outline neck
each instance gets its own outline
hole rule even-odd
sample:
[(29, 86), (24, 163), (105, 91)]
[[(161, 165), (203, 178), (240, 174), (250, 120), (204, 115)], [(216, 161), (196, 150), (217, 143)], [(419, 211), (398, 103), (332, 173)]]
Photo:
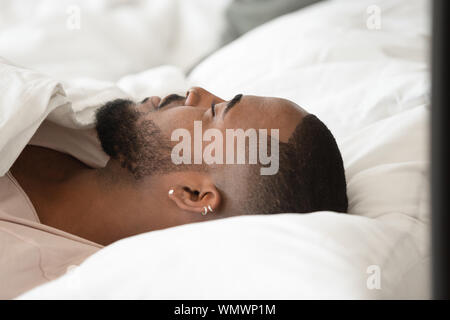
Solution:
[(164, 197), (164, 189), (158, 188), (162, 183), (157, 179), (150, 179), (154, 182), (151, 186), (135, 185), (126, 174), (126, 170), (113, 161), (108, 162), (107, 168), (93, 169), (68, 155), (46, 148), (28, 145), (23, 151), (10, 170), (32, 202), (42, 223), (76, 235), (100, 244), (105, 245), (125, 237), (139, 233), (166, 227), (161, 220), (161, 208), (165, 208), (164, 212), (167, 216), (168, 208), (167, 197)]
[[(100, 244), (106, 245), (123, 238), (149, 230), (142, 230), (143, 226), (136, 217), (140, 209), (138, 204), (143, 202), (139, 200), (139, 194), (130, 189), (127, 185), (112, 181), (103, 169), (82, 169), (68, 179), (54, 186), (52, 194), (54, 195), (49, 203), (49, 207), (38, 214), (43, 223)], [(147, 211), (145, 215), (149, 217), (156, 216)]]

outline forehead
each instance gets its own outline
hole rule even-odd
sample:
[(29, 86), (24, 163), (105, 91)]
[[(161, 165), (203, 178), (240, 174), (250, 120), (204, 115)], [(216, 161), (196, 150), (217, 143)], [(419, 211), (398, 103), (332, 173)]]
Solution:
[(275, 97), (256, 96), (252, 95), (246, 95), (241, 100), (247, 104), (252, 105), (256, 105), (262, 108), (270, 110), (277, 110), (287, 112), (302, 113), (306, 113), (305, 110), (295, 103), (289, 100), (283, 98)]

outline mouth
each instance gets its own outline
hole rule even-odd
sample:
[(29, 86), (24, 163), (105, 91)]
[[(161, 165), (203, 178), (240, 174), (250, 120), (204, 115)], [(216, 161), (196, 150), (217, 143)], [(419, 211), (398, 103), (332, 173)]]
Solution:
[(172, 103), (178, 101), (184, 101), (185, 99), (185, 97), (176, 94), (173, 94), (166, 96), (164, 99), (160, 100), (160, 102), (157, 108), (159, 110)]

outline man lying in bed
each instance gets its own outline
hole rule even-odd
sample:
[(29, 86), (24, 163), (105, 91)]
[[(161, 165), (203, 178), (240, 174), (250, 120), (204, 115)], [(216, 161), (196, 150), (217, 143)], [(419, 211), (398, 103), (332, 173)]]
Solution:
[[(97, 112), (96, 130), (103, 149), (111, 158), (105, 168), (90, 168), (71, 156), (41, 147), (27, 146), (10, 170), (31, 200), (41, 223), (104, 245), (135, 234), (190, 223), (247, 214), (264, 214), (290, 212), (303, 213), (324, 210), (343, 212), (347, 211), (346, 183), (341, 156), (333, 136), (321, 121), (286, 99), (239, 95), (230, 101), (225, 101), (201, 88), (193, 87), (184, 97), (171, 95), (163, 99), (152, 97), (138, 103), (126, 100), (110, 101)], [(177, 142), (172, 135), (179, 128), (187, 129), (193, 138), (198, 133), (193, 121), (201, 121), (202, 131), (214, 128), (226, 138), (226, 129), (266, 129), (269, 134), (276, 128), (279, 134), (279, 168), (275, 174), (261, 174), (262, 164), (243, 163), (207, 164), (203, 161), (197, 164), (175, 164), (172, 151)], [(207, 144), (204, 140), (199, 147), (192, 144), (192, 157)], [(223, 140), (223, 154), (229, 153)]]
[[(60, 276), (106, 245), (123, 238), (145, 232), (190, 223), (247, 214), (267, 214), (285, 212), (301, 213), (322, 210), (345, 212), (347, 208), (346, 183), (341, 155), (332, 135), (322, 122), (293, 103), (285, 99), (238, 95), (230, 101), (225, 101), (200, 88), (192, 88), (185, 97), (171, 95), (163, 99), (152, 97), (138, 103), (125, 100), (110, 101), (97, 112), (96, 130), (71, 130), (44, 121), (29, 143), (6, 175), (0, 178), (0, 292), (0, 299), (12, 298), (40, 284)], [(254, 130), (258, 136), (267, 138), (264, 144), (258, 143), (256, 165), (251, 160), (251, 133), (243, 149), (236, 144), (228, 149), (226, 132), (233, 129)], [(179, 165), (177, 148), (185, 139), (177, 139), (177, 134), (195, 137), (184, 146), (191, 150)], [(227, 161), (231, 152), (237, 160), (242, 149), (248, 154), (242, 163)], [(208, 149), (214, 141), (222, 139), (222, 148)], [(208, 161), (208, 154), (218, 160), (220, 155), (227, 160), (223, 163)], [(86, 161), (86, 154), (101, 161)], [(201, 142), (196, 144), (200, 129)], [(91, 162), (97, 167), (86, 165)]]

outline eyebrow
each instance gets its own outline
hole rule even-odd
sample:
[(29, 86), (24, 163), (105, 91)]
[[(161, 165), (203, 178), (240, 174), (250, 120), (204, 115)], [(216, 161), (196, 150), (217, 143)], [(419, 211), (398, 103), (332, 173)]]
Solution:
[(224, 117), (226, 113), (238, 103), (241, 99), (243, 95), (241, 94), (237, 94), (233, 99), (228, 102), (224, 111), (223, 116)]

